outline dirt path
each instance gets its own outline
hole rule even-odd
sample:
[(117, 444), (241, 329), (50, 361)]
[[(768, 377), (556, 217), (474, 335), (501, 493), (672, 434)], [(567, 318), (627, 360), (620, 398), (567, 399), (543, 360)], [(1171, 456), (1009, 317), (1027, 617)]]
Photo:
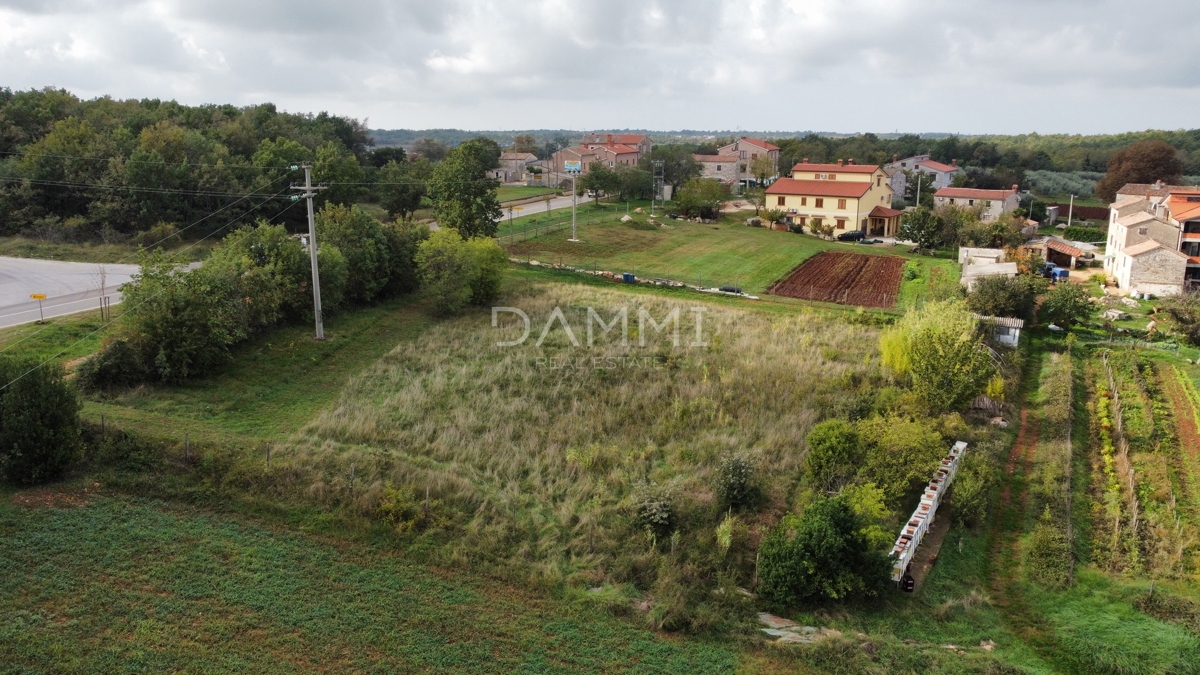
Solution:
[[(1019, 571), (1020, 559), (1019, 537), (1022, 532), (1028, 499), (1027, 483), (1039, 439), (1039, 417), (1027, 407), (1021, 410), (1019, 431), (1005, 467), (1005, 482), (1001, 494), (999, 511), (993, 525), (994, 543), (992, 557), (991, 591), (993, 602), (1000, 609), (1010, 629), (1025, 642), (1038, 649), (1047, 645), (1051, 640), (1023, 598), (1012, 588)], [(1020, 489), (1014, 501), (1013, 488)]]
[(909, 573), (914, 579), (914, 593), (919, 592), (926, 577), (932, 569), (942, 546), (945, 538), (951, 528), (952, 521), (950, 509), (950, 505), (944, 504), (939, 507), (934, 520), (914, 555), (909, 568)]

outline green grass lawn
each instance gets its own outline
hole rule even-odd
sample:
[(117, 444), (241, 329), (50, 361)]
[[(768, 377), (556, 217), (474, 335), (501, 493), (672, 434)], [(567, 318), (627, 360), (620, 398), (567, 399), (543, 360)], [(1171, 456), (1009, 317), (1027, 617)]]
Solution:
[[(70, 243), (50, 242), (18, 236), (0, 237), (0, 256), (98, 263), (136, 263), (138, 258), (138, 248), (130, 243), (114, 244), (104, 244), (95, 242), (81, 243)], [(184, 260), (191, 261), (203, 260), (217, 243), (219, 237), (213, 237), (200, 242), (185, 242), (171, 249), (167, 249), (168, 253), (178, 252)]]
[(497, 198), (501, 203), (509, 201), (548, 194), (554, 194), (558, 192), (556, 188), (533, 186), (506, 186), (500, 186), (497, 190)]
[(516, 673), (598, 673), (603, 672), (728, 673), (738, 660), (729, 649), (702, 641), (665, 639), (604, 613), (489, 581), (415, 565), (398, 556), (182, 507), (117, 497), (97, 497), (90, 483), (22, 493), (0, 492), (0, 673), (291, 673), (295, 672)]
[[(760, 293), (806, 259), (824, 250), (844, 250), (858, 253), (896, 255), (913, 259), (902, 246), (867, 246), (826, 241), (812, 236), (745, 226), (743, 222), (750, 212), (732, 214), (711, 225), (658, 218), (667, 226), (660, 228), (647, 224), (648, 214), (632, 214), (636, 221), (626, 225), (619, 220), (626, 213), (622, 205), (588, 205), (580, 210), (578, 221), (580, 243), (568, 242), (570, 213), (555, 212), (535, 223), (537, 216), (527, 217), (501, 229), (502, 243), (511, 243), (510, 250), (514, 256), (548, 262), (558, 262), (618, 272), (630, 272), (643, 277), (663, 277), (706, 286), (737, 285), (752, 293)], [(926, 269), (936, 266), (956, 279), (959, 271), (953, 261), (938, 258), (918, 257)], [(919, 291), (909, 291), (908, 296), (918, 295)], [(553, 229), (567, 224), (567, 229)]]

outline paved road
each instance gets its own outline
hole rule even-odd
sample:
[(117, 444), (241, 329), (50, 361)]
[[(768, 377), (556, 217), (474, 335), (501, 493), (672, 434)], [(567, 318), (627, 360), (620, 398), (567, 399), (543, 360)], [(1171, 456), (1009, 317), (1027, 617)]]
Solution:
[(0, 257), (0, 328), (39, 320), (38, 302), (29, 298), (31, 294), (44, 293), (48, 298), (41, 303), (46, 319), (98, 308), (102, 284), (113, 305), (119, 303), (122, 297), (117, 288), (130, 280), (139, 269), (138, 265), (80, 263), (35, 259)]

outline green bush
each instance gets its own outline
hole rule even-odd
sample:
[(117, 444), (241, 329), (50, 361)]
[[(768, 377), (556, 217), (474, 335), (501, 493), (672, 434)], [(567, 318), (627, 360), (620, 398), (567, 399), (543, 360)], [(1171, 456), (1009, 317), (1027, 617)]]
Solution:
[(92, 390), (134, 386), (146, 380), (148, 371), (137, 350), (127, 339), (119, 338), (107, 343), (101, 351), (78, 366), (76, 374), (78, 386), (85, 390)]
[(674, 491), (671, 486), (660, 485), (652, 482), (642, 482), (634, 487), (631, 498), (634, 512), (634, 519), (637, 524), (660, 540), (674, 529), (676, 518), (674, 503), (675, 499)]
[(836, 491), (855, 475), (862, 463), (864, 453), (859, 433), (853, 424), (842, 420), (829, 420), (815, 425), (806, 436), (808, 451), (804, 461), (810, 484), (819, 490)]
[(1039, 311), (1039, 320), (1065, 326), (1086, 321), (1095, 310), (1095, 305), (1091, 301), (1091, 296), (1085, 287), (1081, 284), (1063, 282), (1057, 284), (1047, 295)]
[(974, 313), (986, 316), (1009, 317), (1031, 320), (1037, 296), (1045, 290), (1048, 282), (1044, 279), (1027, 275), (1019, 275), (1015, 277), (990, 276), (976, 280), (974, 288), (966, 297), (967, 308)]
[(717, 494), (724, 506), (737, 508), (748, 505), (754, 502), (759, 494), (758, 487), (755, 481), (756, 473), (756, 466), (751, 457), (745, 453), (737, 453), (724, 455), (718, 463), (715, 479), (715, 486)]
[(1103, 242), (1106, 238), (1106, 232), (1100, 229), (1086, 227), (1072, 226), (1065, 229), (1062, 236), (1068, 240), (1086, 242)]
[(921, 265), (920, 261), (911, 259), (904, 263), (903, 270), (903, 279), (909, 281), (917, 279), (920, 275)]
[(317, 214), (316, 223), (318, 246), (334, 245), (345, 258), (348, 270), (345, 292), (346, 299), (350, 304), (367, 304), (380, 296), (388, 284), (391, 273), (391, 244), (382, 224), (356, 206), (328, 204)]
[(139, 233), (131, 241), (140, 248), (157, 249), (178, 245), (181, 240), (178, 228), (173, 224), (160, 222), (149, 229)]
[(507, 262), (504, 252), (491, 238), (476, 238), (465, 242), (454, 229), (441, 229), (419, 243), (416, 257), (417, 269), (422, 283), (434, 300), (436, 311), (441, 314), (452, 314), (459, 311), (468, 304), (487, 305), (498, 296)]
[(999, 480), (999, 470), (992, 456), (982, 448), (976, 448), (969, 452), (962, 458), (960, 468), (951, 487), (950, 499), (953, 506), (952, 515), (958, 524), (967, 527), (979, 527), (987, 522), (993, 490)]
[(0, 359), (0, 401), (0, 480), (17, 485), (41, 483), (57, 478), (78, 459), (81, 447), (79, 413), (80, 406), (76, 391), (64, 381), (62, 367), (53, 363), (39, 364), (32, 360)]
[(886, 555), (871, 551), (861, 520), (843, 497), (816, 500), (799, 516), (790, 514), (768, 533), (761, 546), (759, 564), (760, 596), (776, 607), (789, 607), (805, 601), (840, 599), (858, 595), (875, 595), (887, 584), (890, 564)]
[(1030, 537), (1025, 557), (1025, 570), (1030, 579), (1041, 586), (1049, 588), (1060, 587), (1066, 584), (1071, 565), (1071, 552), (1065, 535), (1053, 521), (1048, 508)]

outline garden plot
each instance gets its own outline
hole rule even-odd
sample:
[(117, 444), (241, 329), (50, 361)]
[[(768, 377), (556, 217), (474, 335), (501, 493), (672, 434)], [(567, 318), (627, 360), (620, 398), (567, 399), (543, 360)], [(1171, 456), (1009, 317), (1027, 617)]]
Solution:
[(766, 292), (777, 295), (801, 299), (867, 307), (888, 308), (894, 306), (899, 293), (905, 259), (897, 256), (869, 255), (838, 251), (827, 251), (814, 256), (793, 270), (788, 276), (772, 285)]

